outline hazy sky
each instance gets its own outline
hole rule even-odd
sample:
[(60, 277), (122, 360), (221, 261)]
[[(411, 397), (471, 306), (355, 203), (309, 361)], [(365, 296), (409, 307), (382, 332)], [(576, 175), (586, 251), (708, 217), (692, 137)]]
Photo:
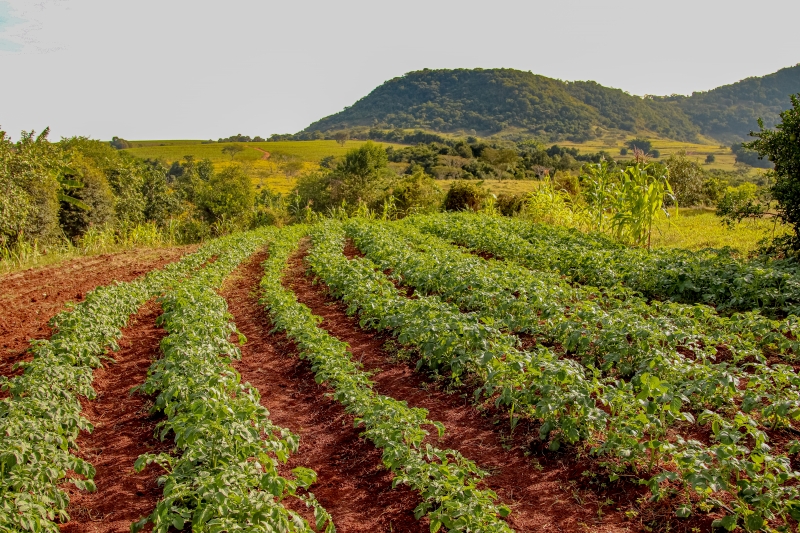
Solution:
[(565, 80), (592, 80), (636, 94), (692, 93), (800, 63), (800, 1), (598, 1), (467, 1), (407, 0), (403, 2), (268, 0), (0, 0), (0, 127), (17, 139), (20, 130), (52, 128), (52, 139), (79, 134), (106, 140), (115, 135), (130, 139), (207, 139), (239, 133), (254, 136), (299, 131), (315, 120), (342, 110), (388, 79), (422, 68), (511, 67)]

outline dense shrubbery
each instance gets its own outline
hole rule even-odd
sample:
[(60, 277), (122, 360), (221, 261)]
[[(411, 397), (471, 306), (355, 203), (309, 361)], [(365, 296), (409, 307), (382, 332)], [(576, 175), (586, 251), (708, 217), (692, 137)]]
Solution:
[(190, 157), (168, 169), (159, 161), (143, 161), (117, 149), (127, 142), (117, 137), (111, 144), (76, 136), (53, 144), (46, 129), (42, 134), (23, 133), (19, 141), (13, 142), (4, 132), (0, 132), (0, 187), (5, 192), (0, 199), (0, 245), (6, 258), (8, 251), (24, 244), (51, 245), (80, 242), (88, 233), (95, 237), (100, 232), (113, 238), (123, 238), (142, 226), (148, 226), (147, 232), (162, 232), (170, 242), (192, 242), (208, 236), (251, 225), (255, 215), (254, 192), (249, 179), (238, 166), (230, 166), (216, 172), (210, 161), (196, 161)]

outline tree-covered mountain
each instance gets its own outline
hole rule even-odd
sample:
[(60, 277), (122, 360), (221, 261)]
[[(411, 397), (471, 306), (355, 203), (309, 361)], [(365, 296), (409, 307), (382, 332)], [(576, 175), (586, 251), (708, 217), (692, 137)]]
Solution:
[(421, 129), (447, 133), (467, 133), (485, 136), (506, 132), (556, 139), (584, 140), (598, 136), (607, 129), (635, 133), (651, 133), (678, 140), (692, 141), (702, 134), (725, 141), (745, 139), (750, 130), (757, 129), (757, 118), (762, 117), (768, 127), (778, 122), (778, 114), (789, 106), (789, 94), (800, 93), (800, 64), (760, 78), (749, 78), (740, 82), (690, 96), (640, 97), (590, 81), (567, 82), (513, 69), (452, 69), (415, 71), (388, 81), (343, 111), (317, 121), (303, 131), (307, 133), (359, 128)]
[(659, 99), (666, 103), (675, 103), (701, 130), (703, 134), (725, 141), (740, 141), (745, 139), (750, 131), (758, 131), (757, 118), (762, 118), (766, 127), (771, 128), (780, 121), (779, 113), (791, 107), (789, 95), (800, 93), (800, 64), (760, 77), (751, 77), (729, 85), (722, 86), (706, 92), (696, 92), (689, 96), (675, 96)]
[(591, 82), (566, 82), (512, 69), (478, 69), (434, 70), (424, 69), (387, 81), (350, 107), (341, 112), (323, 119), (309, 126), (305, 131), (328, 131), (360, 127), (427, 129), (442, 132), (474, 132), (481, 135), (489, 135), (511, 130), (533, 135), (560, 138), (584, 139), (594, 137), (604, 129), (618, 129), (637, 133), (645, 130), (682, 140), (693, 140), (699, 131), (679, 109), (666, 103), (647, 100)]

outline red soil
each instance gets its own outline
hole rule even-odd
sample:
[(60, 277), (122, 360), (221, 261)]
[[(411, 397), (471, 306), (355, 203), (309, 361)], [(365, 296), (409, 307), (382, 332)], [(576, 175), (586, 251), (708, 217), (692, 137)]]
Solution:
[(152, 300), (145, 305), (124, 330), (119, 351), (111, 354), (117, 362), (95, 371), (93, 385), (97, 393), (96, 400), (82, 400), (83, 414), (96, 426), (91, 434), (85, 433), (78, 438), (79, 455), (93, 464), (96, 469), (95, 481), (98, 491), (91, 493), (78, 490), (71, 486), (64, 487), (70, 494), (69, 514), (72, 520), (60, 527), (63, 533), (128, 533), (131, 523), (150, 513), (163, 493), (155, 481), (162, 472), (157, 466), (150, 466), (138, 474), (133, 471), (134, 462), (143, 453), (157, 453), (170, 450), (171, 441), (160, 442), (153, 437), (157, 420), (147, 415), (152, 401), (137, 393), (131, 393), (131, 388), (143, 382), (150, 364), (159, 352), (159, 342), (167, 333), (156, 326), (155, 321), (162, 308)]
[(143, 249), (91, 257), (76, 258), (54, 266), (32, 269), (0, 276), (0, 375), (12, 375), (12, 364), (25, 359), (30, 339), (49, 338), (52, 332), (47, 322), (64, 308), (65, 303), (71, 301), (80, 302), (91, 289), (117, 281), (130, 281), (152, 270), (163, 266), (194, 250), (195, 246), (161, 249)]
[[(334, 336), (348, 343), (354, 355), (367, 369), (378, 371), (373, 377), (378, 392), (406, 401), (412, 406), (427, 408), (431, 419), (440, 421), (446, 426), (446, 434), (439, 446), (456, 449), (492, 474), (486, 480), (487, 486), (497, 492), (500, 500), (513, 508), (508, 522), (517, 531), (626, 531), (638, 529), (635, 523), (627, 522), (621, 512), (614, 510), (619, 503), (601, 504), (609, 494), (599, 494), (586, 490), (589, 483), (580, 476), (587, 466), (566, 458), (564, 454), (534, 459), (525, 456), (526, 439), (512, 439), (502, 433), (508, 421), (483, 416), (471, 406), (467, 397), (442, 393), (405, 364), (393, 362), (384, 349), (386, 339), (360, 329), (356, 318), (346, 316), (344, 305), (326, 296), (322, 285), (313, 285), (305, 273), (306, 267), (302, 260), (305, 251), (291, 259), (288, 282), (299, 300), (325, 319), (320, 325)], [(350, 248), (348, 256), (360, 255)]]
[[(273, 422), (300, 435), (300, 449), (290, 459), (282, 473), (289, 474), (290, 469), (301, 465), (317, 471), (318, 480), (310, 489), (332, 516), (339, 533), (366, 532), (423, 532), (429, 530), (427, 522), (414, 519), (413, 510), (421, 500), (418, 494), (403, 486), (391, 489), (392, 475), (382, 465), (380, 452), (368, 441), (359, 437), (360, 430), (353, 428), (353, 419), (338, 403), (326, 396), (332, 390), (316, 383), (309, 364), (299, 359), (297, 347), (283, 334), (269, 334), (272, 326), (263, 306), (258, 303), (256, 292), (263, 273), (260, 265), (266, 255), (262, 253), (255, 256), (236, 271), (226, 283), (222, 292), (239, 329), (248, 339), (242, 348), (243, 358), (234, 365), (244, 379), (259, 390), (262, 405), (268, 408)], [(310, 518), (300, 507), (293, 508)]]

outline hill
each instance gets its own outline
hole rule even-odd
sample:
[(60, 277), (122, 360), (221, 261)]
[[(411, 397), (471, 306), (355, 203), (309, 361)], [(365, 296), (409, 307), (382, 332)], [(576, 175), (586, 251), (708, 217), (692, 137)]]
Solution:
[(800, 93), (800, 64), (760, 77), (751, 77), (733, 84), (722, 86), (706, 92), (695, 92), (690, 97), (680, 96), (667, 97), (659, 100), (673, 103), (689, 117), (700, 129), (703, 134), (723, 141), (740, 141), (746, 139), (750, 130), (758, 130), (757, 120), (762, 117), (766, 127), (772, 127), (780, 121), (779, 113), (790, 107), (788, 95)]
[(647, 100), (591, 82), (566, 82), (512, 69), (476, 69), (434, 70), (424, 69), (387, 81), (349, 108), (311, 124), (305, 132), (328, 131), (358, 127), (399, 128), (417, 128), (446, 132), (490, 135), (508, 131), (560, 139), (583, 140), (597, 136), (604, 130), (615, 129), (634, 133), (649, 132), (681, 140), (695, 140), (699, 131), (679, 108), (667, 102)]
[(768, 127), (779, 121), (778, 113), (789, 107), (789, 94), (800, 92), (800, 64), (766, 76), (748, 78), (739, 82), (689, 96), (675, 95), (664, 97), (650, 96), (643, 98), (590, 81), (567, 82), (513, 69), (451, 69), (417, 71), (389, 80), (345, 110), (317, 121), (304, 130), (305, 134), (356, 128), (383, 128), (420, 129), (440, 132), (488, 136), (504, 132), (580, 142), (599, 137), (606, 131), (653, 135), (681, 141), (698, 141), (700, 134), (727, 142), (744, 140), (751, 130), (757, 129), (757, 118), (762, 117)]

